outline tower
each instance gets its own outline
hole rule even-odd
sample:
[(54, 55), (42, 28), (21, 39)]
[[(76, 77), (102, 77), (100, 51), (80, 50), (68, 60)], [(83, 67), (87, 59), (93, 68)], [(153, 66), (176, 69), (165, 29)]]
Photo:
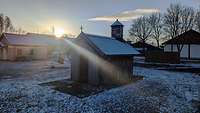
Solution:
[(118, 18), (111, 26), (111, 36), (117, 39), (118, 40), (123, 42), (124, 41), (123, 38), (123, 29), (124, 25), (120, 22), (119, 23)]

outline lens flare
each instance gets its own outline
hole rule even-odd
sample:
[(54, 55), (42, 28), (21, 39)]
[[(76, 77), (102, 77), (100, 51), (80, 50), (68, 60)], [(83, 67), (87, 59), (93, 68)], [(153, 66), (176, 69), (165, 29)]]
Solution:
[(54, 35), (59, 38), (63, 36), (65, 32), (66, 31), (62, 28), (56, 28), (54, 32)]
[[(87, 58), (89, 58), (87, 59), (94, 63), (102, 69), (102, 71), (103, 71), (108, 74), (105, 74), (110, 77), (108, 78), (112, 78), (114, 81), (118, 81), (120, 80), (116, 80), (116, 79), (112, 73), (117, 71), (117, 72), (121, 73), (122, 71), (122, 69), (118, 67), (117, 67), (111, 63), (98, 56), (87, 50), (68, 40), (66, 39), (63, 40), (68, 44), (68, 45), (74, 49), (80, 54)], [(122, 83), (126, 83), (126, 81), (127, 83), (126, 78), (122, 78), (125, 76), (121, 76), (120, 82)], [(123, 73), (126, 74), (128, 73)]]

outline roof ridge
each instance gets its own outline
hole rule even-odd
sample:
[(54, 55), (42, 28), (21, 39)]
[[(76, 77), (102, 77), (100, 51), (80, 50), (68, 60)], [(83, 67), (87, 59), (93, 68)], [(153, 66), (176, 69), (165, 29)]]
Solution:
[[(187, 31), (181, 34), (180, 34), (173, 38), (163, 43), (163, 44), (174, 43), (180, 43), (180, 41), (185, 41), (181, 43), (185, 43), (186, 41), (185, 39), (187, 39), (187, 42), (188, 40), (189, 39), (190, 40), (194, 39), (192, 40), (196, 39), (194, 40), (198, 39), (199, 41), (200, 37), (200, 33), (198, 31), (191, 29)], [(186, 43), (190, 43), (188, 42)]]
[(118, 19), (110, 26), (124, 26)]
[(28, 36), (38, 36), (51, 37), (56, 37), (54, 35), (48, 34), (36, 33), (29, 33), (31, 32), (25, 34)]
[(101, 35), (91, 34), (87, 33), (83, 33), (86, 35), (93, 36), (96, 38), (104, 38), (108, 39), (117, 40), (113, 37), (105, 36)]
[(192, 32), (196, 33), (200, 35), (200, 33), (195, 30), (191, 29), (187, 31), (182, 33), (182, 34), (177, 35), (175, 38), (178, 37), (179, 39), (179, 37), (188, 33)]
[(3, 35), (9, 35), (22, 36), (26, 36), (26, 34), (22, 34), (12, 33), (3, 33)]

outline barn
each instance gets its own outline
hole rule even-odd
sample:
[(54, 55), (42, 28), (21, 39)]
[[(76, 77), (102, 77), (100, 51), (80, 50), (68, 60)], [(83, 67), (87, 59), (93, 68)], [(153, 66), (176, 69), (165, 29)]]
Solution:
[[(84, 82), (89, 83), (94, 85), (103, 84), (124, 84), (130, 82), (133, 77), (133, 56), (139, 54), (139, 52), (137, 51), (132, 47), (128, 44), (121, 41), (122, 39), (117, 38), (113, 37), (100, 36), (98, 35), (89, 34), (82, 32), (80, 34), (73, 42), (75, 46), (73, 47), (71, 63), (71, 77), (73, 81)], [(116, 29), (116, 26), (113, 28), (120, 32), (117, 32), (112, 29), (112, 32), (115, 31), (115, 33), (123, 33), (122, 30)], [(119, 36), (123, 36), (121, 35), (116, 35)]]
[(167, 41), (164, 44), (163, 42), (164, 48), (164, 52), (178, 52), (177, 46), (181, 49), (180, 56), (183, 59), (200, 59), (200, 52), (198, 52), (200, 49), (200, 33), (194, 30), (190, 30), (172, 39)]

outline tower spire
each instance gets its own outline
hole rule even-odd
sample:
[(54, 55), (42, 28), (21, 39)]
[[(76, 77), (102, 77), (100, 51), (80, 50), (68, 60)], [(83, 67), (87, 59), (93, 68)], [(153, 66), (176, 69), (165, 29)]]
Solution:
[(83, 31), (83, 26), (81, 24), (80, 30), (82, 34)]

